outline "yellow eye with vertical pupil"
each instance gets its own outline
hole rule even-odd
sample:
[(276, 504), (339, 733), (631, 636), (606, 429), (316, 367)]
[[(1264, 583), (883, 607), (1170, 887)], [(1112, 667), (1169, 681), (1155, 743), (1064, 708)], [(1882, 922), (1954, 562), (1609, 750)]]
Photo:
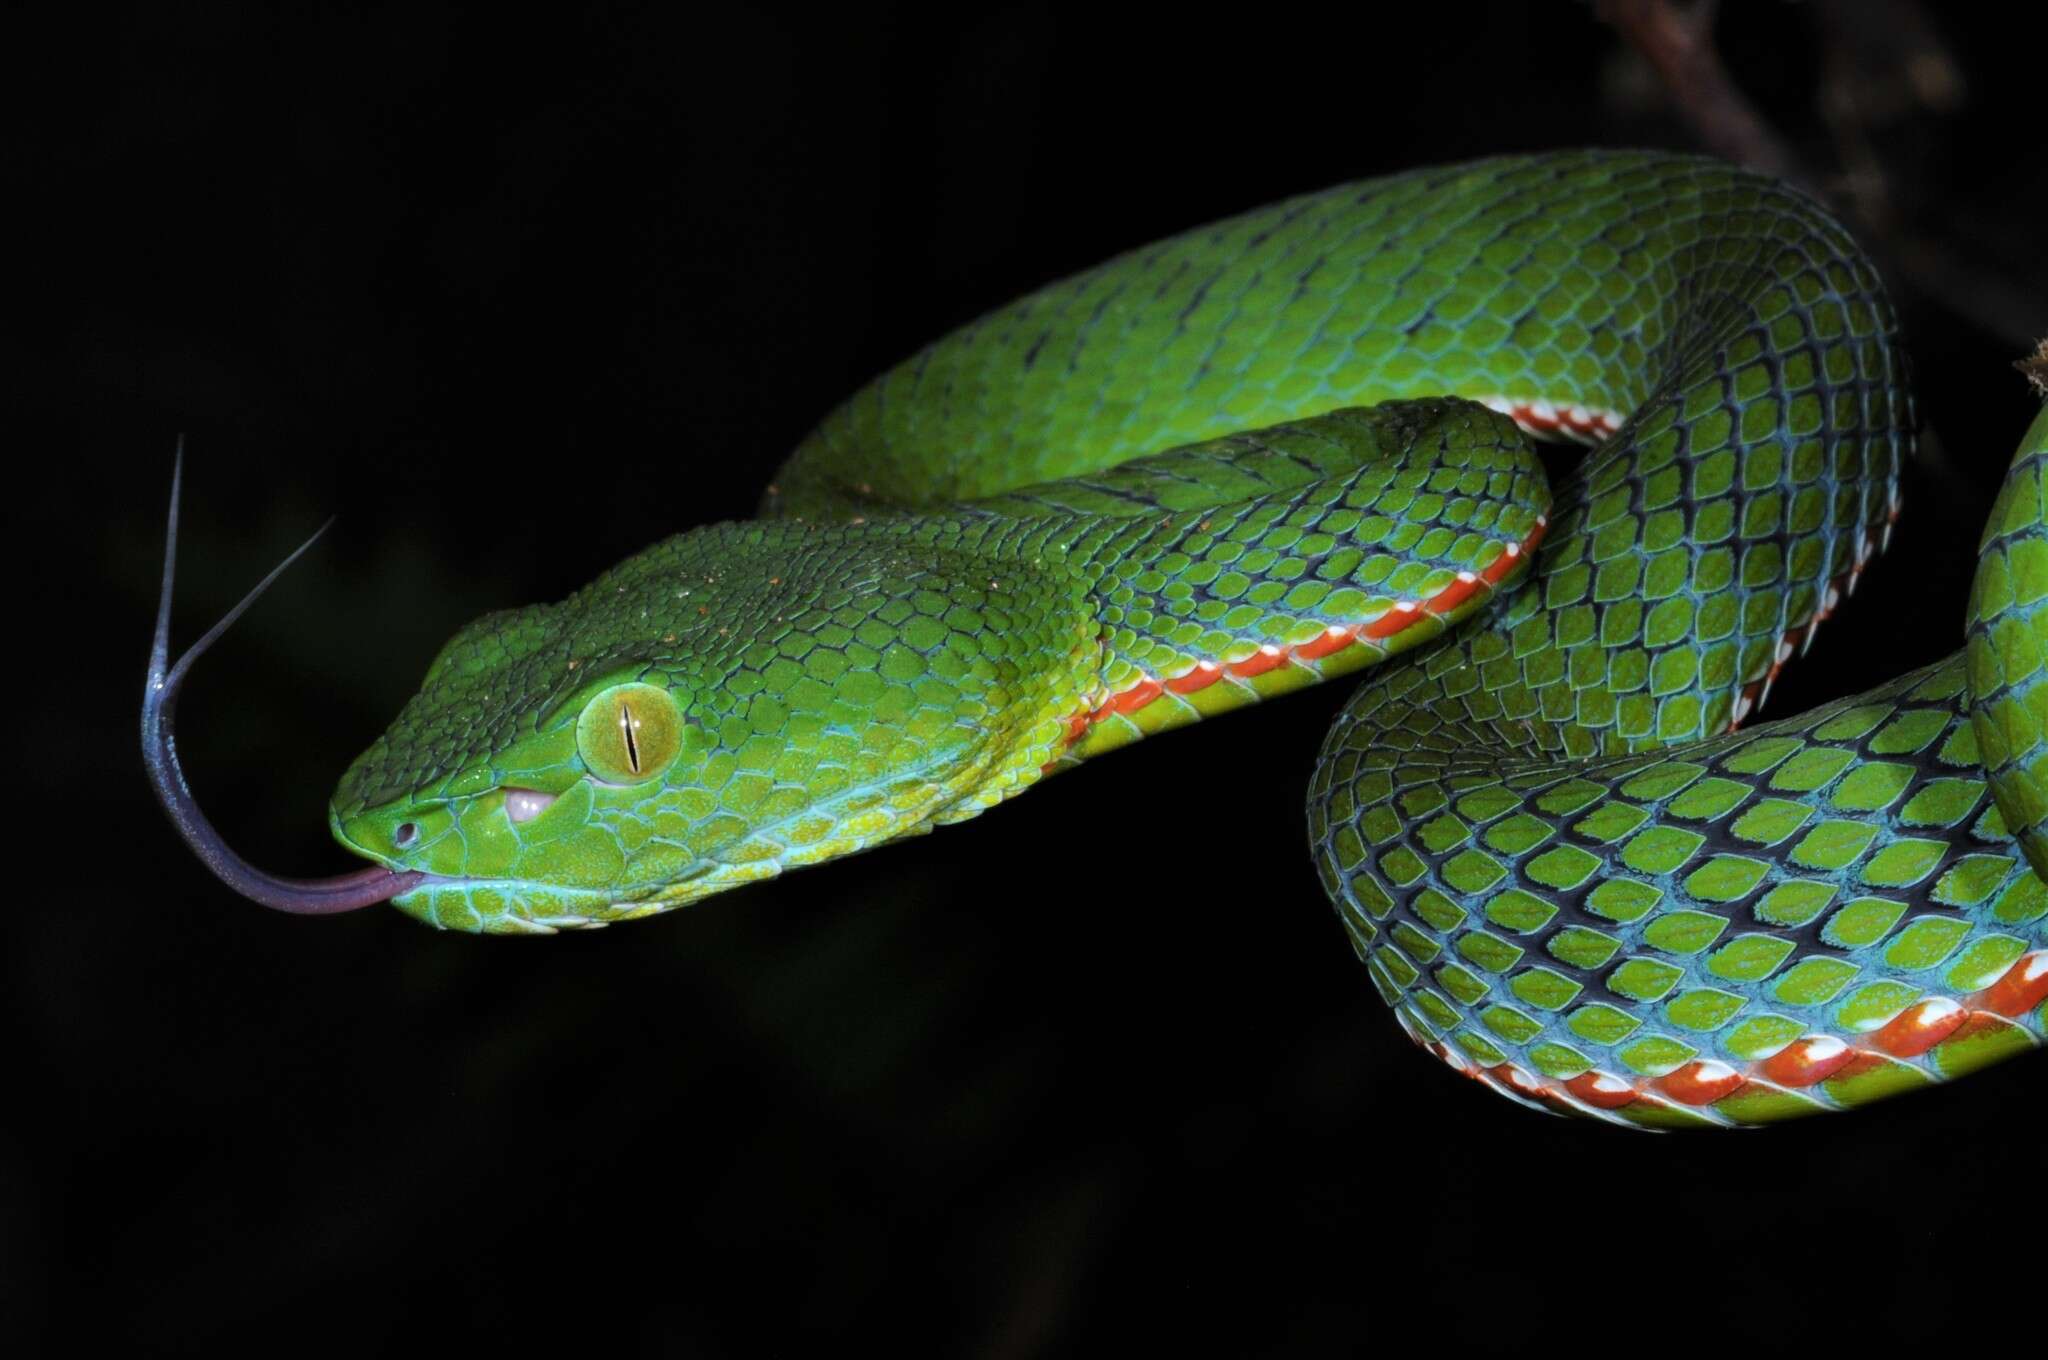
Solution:
[(684, 723), (674, 699), (666, 689), (646, 684), (632, 683), (609, 688), (588, 701), (577, 722), (577, 747), (587, 767), (597, 778), (613, 784), (633, 784), (656, 778), (672, 764), (681, 747)]

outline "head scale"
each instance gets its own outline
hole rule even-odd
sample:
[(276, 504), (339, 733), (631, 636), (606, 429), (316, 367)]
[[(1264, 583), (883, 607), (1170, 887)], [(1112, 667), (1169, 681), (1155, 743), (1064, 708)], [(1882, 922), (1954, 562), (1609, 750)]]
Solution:
[(1072, 687), (1041, 659), (1088, 650), (1077, 612), (1047, 608), (1048, 574), (1025, 563), (994, 561), (923, 541), (910, 529), (754, 521), (692, 530), (638, 554), (561, 603), (488, 615), (461, 631), (434, 662), (420, 692), (343, 778), (330, 810), (335, 835), (349, 848), (393, 869), (426, 875), (397, 905), (431, 923), (458, 929), (527, 932), (605, 923), (669, 909), (785, 869), (846, 854), (971, 813), (1038, 774), (1062, 730), (1056, 694)]
[(330, 914), (388, 900), (434, 925), (477, 931), (539, 933), (653, 914), (793, 866), (826, 860), (974, 813), (1035, 780), (1063, 744), (1073, 703), (1092, 686), (1101, 650), (1079, 581), (1034, 553), (970, 550), (921, 519), (825, 527), (784, 520), (718, 525), (677, 536), (636, 555), (561, 603), (492, 613), (459, 632), (434, 661), (420, 691), (342, 779), (329, 810), (335, 836), (376, 866), (325, 880), (280, 879), (243, 861), (204, 818), (185, 783), (172, 733), (176, 697), (193, 662), (304, 549), (303, 545), (174, 666), (168, 664), (168, 625), (177, 518), (175, 477), (163, 593), (142, 715), (144, 763), (174, 825), (213, 872), (245, 897), (287, 912)]

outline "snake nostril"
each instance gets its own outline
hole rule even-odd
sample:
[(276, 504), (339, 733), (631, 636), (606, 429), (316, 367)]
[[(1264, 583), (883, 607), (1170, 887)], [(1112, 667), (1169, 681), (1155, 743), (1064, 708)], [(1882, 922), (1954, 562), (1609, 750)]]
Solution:
[(418, 838), (418, 826), (410, 821), (399, 825), (395, 830), (393, 839), (396, 847), (402, 849), (409, 847)]

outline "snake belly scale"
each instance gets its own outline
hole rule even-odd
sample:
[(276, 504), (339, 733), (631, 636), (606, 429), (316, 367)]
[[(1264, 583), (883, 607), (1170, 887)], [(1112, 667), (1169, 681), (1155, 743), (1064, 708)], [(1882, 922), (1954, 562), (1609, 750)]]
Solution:
[[(1650, 153), (1571, 152), (1428, 169), (1304, 196), (1136, 251), (996, 310), (886, 372), (829, 416), (776, 475), (758, 520), (688, 531), (640, 553), (563, 602), (492, 614), (459, 633), (391, 728), (347, 771), (331, 806), (335, 834), (389, 877), (336, 890), (455, 929), (531, 933), (632, 918), (973, 815), (1051, 775), (1143, 736), (1346, 672), (1366, 672), (1314, 767), (1307, 818), (1315, 866), (1372, 981), (1415, 1042), (1499, 1093), (1542, 1109), (1650, 1128), (1742, 1125), (1866, 1103), (2041, 1046), (2048, 1024), (2047, 551), (2041, 538), (2048, 416), (2026, 433), (1986, 540), (1963, 654), (1805, 716), (1748, 726), (1783, 665), (1807, 647), (1891, 533), (1914, 424), (1895, 320), (1872, 265), (1821, 208), (1788, 187), (1712, 160)], [(1592, 446), (1553, 489), (1529, 435)]]

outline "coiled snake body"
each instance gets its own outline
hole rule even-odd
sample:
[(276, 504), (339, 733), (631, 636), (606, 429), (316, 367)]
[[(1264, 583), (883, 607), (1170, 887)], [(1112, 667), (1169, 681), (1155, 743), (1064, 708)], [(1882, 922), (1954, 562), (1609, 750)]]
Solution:
[[(2039, 1046), (2048, 1027), (2048, 805), (2042, 781), (2048, 570), (2040, 486), (2048, 416), (2028, 431), (1986, 538), (1964, 653), (1856, 698), (1755, 728), (1743, 725), (1888, 538), (1914, 427), (1893, 314), (1870, 264), (1824, 211), (1788, 188), (1712, 160), (1584, 151), (1431, 169), (1305, 196), (1134, 252), (991, 313), (884, 374), (829, 417), (782, 468), (757, 520), (690, 531), (646, 550), (561, 603), (488, 615), (455, 637), (390, 730), (346, 774), (332, 804), (335, 834), (381, 867), (321, 884), (270, 879), (226, 850), (183, 790), (167, 722), (185, 665), (153, 664), (144, 743), (172, 816), (223, 878), (286, 910), (333, 910), (382, 899), (446, 928), (533, 933), (634, 917), (975, 814), (1052, 773), (1147, 734), (1345, 672), (1372, 667), (1316, 762), (1308, 813), (1316, 866), (1373, 981), (1415, 1041), (1503, 1094), (1547, 1109), (1651, 1127), (1745, 1124), (1863, 1103)], [(1524, 432), (1594, 446), (1553, 493)]]

